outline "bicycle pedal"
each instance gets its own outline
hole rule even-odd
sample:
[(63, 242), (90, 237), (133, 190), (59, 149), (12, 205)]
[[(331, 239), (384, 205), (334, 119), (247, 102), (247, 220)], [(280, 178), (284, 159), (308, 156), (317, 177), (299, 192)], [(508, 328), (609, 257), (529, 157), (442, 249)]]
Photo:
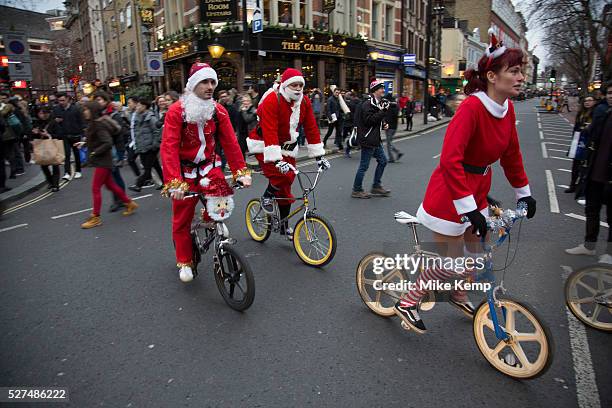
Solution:
[(401, 321), (401, 326), (404, 330), (409, 331), (411, 331), (411, 327), (406, 323), (403, 321)]

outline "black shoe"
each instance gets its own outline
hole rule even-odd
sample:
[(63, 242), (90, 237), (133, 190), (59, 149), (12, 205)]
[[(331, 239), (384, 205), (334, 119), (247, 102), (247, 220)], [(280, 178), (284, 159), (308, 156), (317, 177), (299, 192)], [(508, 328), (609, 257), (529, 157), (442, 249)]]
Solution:
[(2, 187), (4, 188), (0, 188), (0, 194), (11, 190), (13, 188), (7, 187)]
[(395, 313), (400, 317), (402, 321), (406, 324), (412, 329), (419, 333), (426, 333), (426, 328), (417, 311), (417, 306), (408, 307), (404, 307), (400, 305), (401, 301), (399, 301), (395, 304), (394, 309)]
[(55, 186), (51, 187), (51, 192), (58, 192), (60, 190), (58, 186)]
[(149, 188), (154, 187), (156, 186), (153, 180), (152, 179), (148, 179), (150, 180), (145, 181), (142, 187), (143, 188)]
[(569, 186), (568, 188), (563, 191), (566, 193), (574, 193), (576, 190), (576, 186)]
[(159, 184), (161, 185), (156, 185), (155, 190), (162, 190), (164, 186), (163, 184)]
[(133, 186), (129, 186), (128, 189), (135, 192), (141, 192), (142, 189), (143, 188), (137, 185), (131, 185)]
[(15, 174), (11, 174), (9, 177), (9, 179), (16, 179), (16, 175)]
[(109, 209), (109, 212), (115, 212), (125, 207), (125, 204), (122, 202), (121, 201), (117, 201), (112, 204)]
[(405, 153), (400, 152), (396, 154), (398, 155), (397, 156), (396, 160), (399, 161), (404, 154)]
[(262, 208), (265, 212), (269, 214), (273, 214), (274, 212), (274, 199), (270, 197), (265, 197), (265, 196), (260, 199), (260, 200)]
[(466, 302), (456, 300), (451, 297), (449, 300), (450, 304), (454, 306), (464, 313), (467, 317), (473, 318), (475, 310), (475, 309), (471, 301), (464, 301)]

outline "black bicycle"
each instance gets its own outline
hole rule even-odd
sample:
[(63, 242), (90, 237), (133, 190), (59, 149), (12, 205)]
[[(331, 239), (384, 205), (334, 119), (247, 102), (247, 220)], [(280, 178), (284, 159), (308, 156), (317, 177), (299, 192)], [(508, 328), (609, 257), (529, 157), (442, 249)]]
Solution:
[[(210, 248), (214, 248), (214, 275), (216, 284), (225, 302), (234, 310), (243, 311), (250, 307), (254, 301), (255, 291), (254, 277), (251, 268), (246, 260), (234, 247), (236, 240), (230, 237), (228, 228), (223, 221), (205, 222), (201, 218), (192, 226), (191, 234), (193, 249), (193, 275), (197, 276), (197, 265), (202, 261), (202, 254), (208, 252)], [(185, 197), (198, 197), (206, 209), (206, 199), (203, 193), (188, 191)], [(233, 189), (241, 189), (241, 185), (235, 185)]]

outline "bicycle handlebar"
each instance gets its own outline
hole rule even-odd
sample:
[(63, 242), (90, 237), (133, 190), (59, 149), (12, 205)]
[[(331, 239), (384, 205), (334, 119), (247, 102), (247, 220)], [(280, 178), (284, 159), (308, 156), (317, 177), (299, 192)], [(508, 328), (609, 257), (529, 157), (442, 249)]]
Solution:
[[(508, 209), (504, 210), (498, 207), (491, 207), (497, 214), (487, 219), (487, 229), (492, 231), (501, 229), (502, 228), (510, 228), (518, 220), (524, 218), (527, 214), (527, 206), (524, 202), (520, 202), (515, 210)], [(460, 218), (463, 223), (469, 222), (469, 219), (465, 215)]]

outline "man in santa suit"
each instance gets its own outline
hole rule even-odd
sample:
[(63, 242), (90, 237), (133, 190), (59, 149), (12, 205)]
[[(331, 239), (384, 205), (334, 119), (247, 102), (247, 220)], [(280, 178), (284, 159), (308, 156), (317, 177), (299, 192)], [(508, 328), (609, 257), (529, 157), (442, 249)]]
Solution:
[[(308, 147), (309, 157), (316, 157), (318, 165), (326, 170), (330, 167), (329, 162), (322, 157), (325, 153), (316, 121), (309, 98), (304, 98), (303, 89), (305, 82), (301, 72), (297, 69), (287, 68), (282, 75), (280, 83), (276, 84), (263, 95), (257, 109), (259, 124), (250, 134), (247, 140), (247, 145), (250, 152), (255, 154), (264, 175), (270, 181), (261, 200), (262, 208), (269, 213), (274, 213), (274, 197), (286, 199), (278, 201), (280, 216), (282, 220), (289, 215), (291, 204), (294, 200), (291, 189), (295, 176), (289, 165), (295, 165), (299, 148), (297, 140), (299, 135), (298, 126), (303, 126), (305, 133)], [(285, 221), (281, 228), (281, 233), (291, 238), (292, 232)]]
[[(194, 197), (185, 198), (185, 192), (190, 191), (205, 193), (208, 201), (223, 200), (223, 206), (228, 210), (218, 214), (211, 212), (207, 202), (207, 211), (202, 212), (204, 221), (222, 220), (228, 217), (233, 207), (230, 192), (221, 169), (221, 159), (215, 152), (215, 144), (220, 143), (233, 175), (234, 180), (247, 187), (251, 184), (250, 172), (246, 166), (226, 109), (213, 100), (213, 94), (218, 82), (216, 73), (208, 64), (197, 62), (192, 66), (185, 91), (179, 102), (172, 104), (166, 115), (161, 144), (161, 157), (164, 170), (164, 187), (161, 194), (173, 198), (172, 230), (175, 247), (177, 264), (181, 281), (188, 282), (193, 279), (192, 247), (190, 228), (198, 198)], [(225, 192), (223, 197), (219, 196), (220, 191)]]

